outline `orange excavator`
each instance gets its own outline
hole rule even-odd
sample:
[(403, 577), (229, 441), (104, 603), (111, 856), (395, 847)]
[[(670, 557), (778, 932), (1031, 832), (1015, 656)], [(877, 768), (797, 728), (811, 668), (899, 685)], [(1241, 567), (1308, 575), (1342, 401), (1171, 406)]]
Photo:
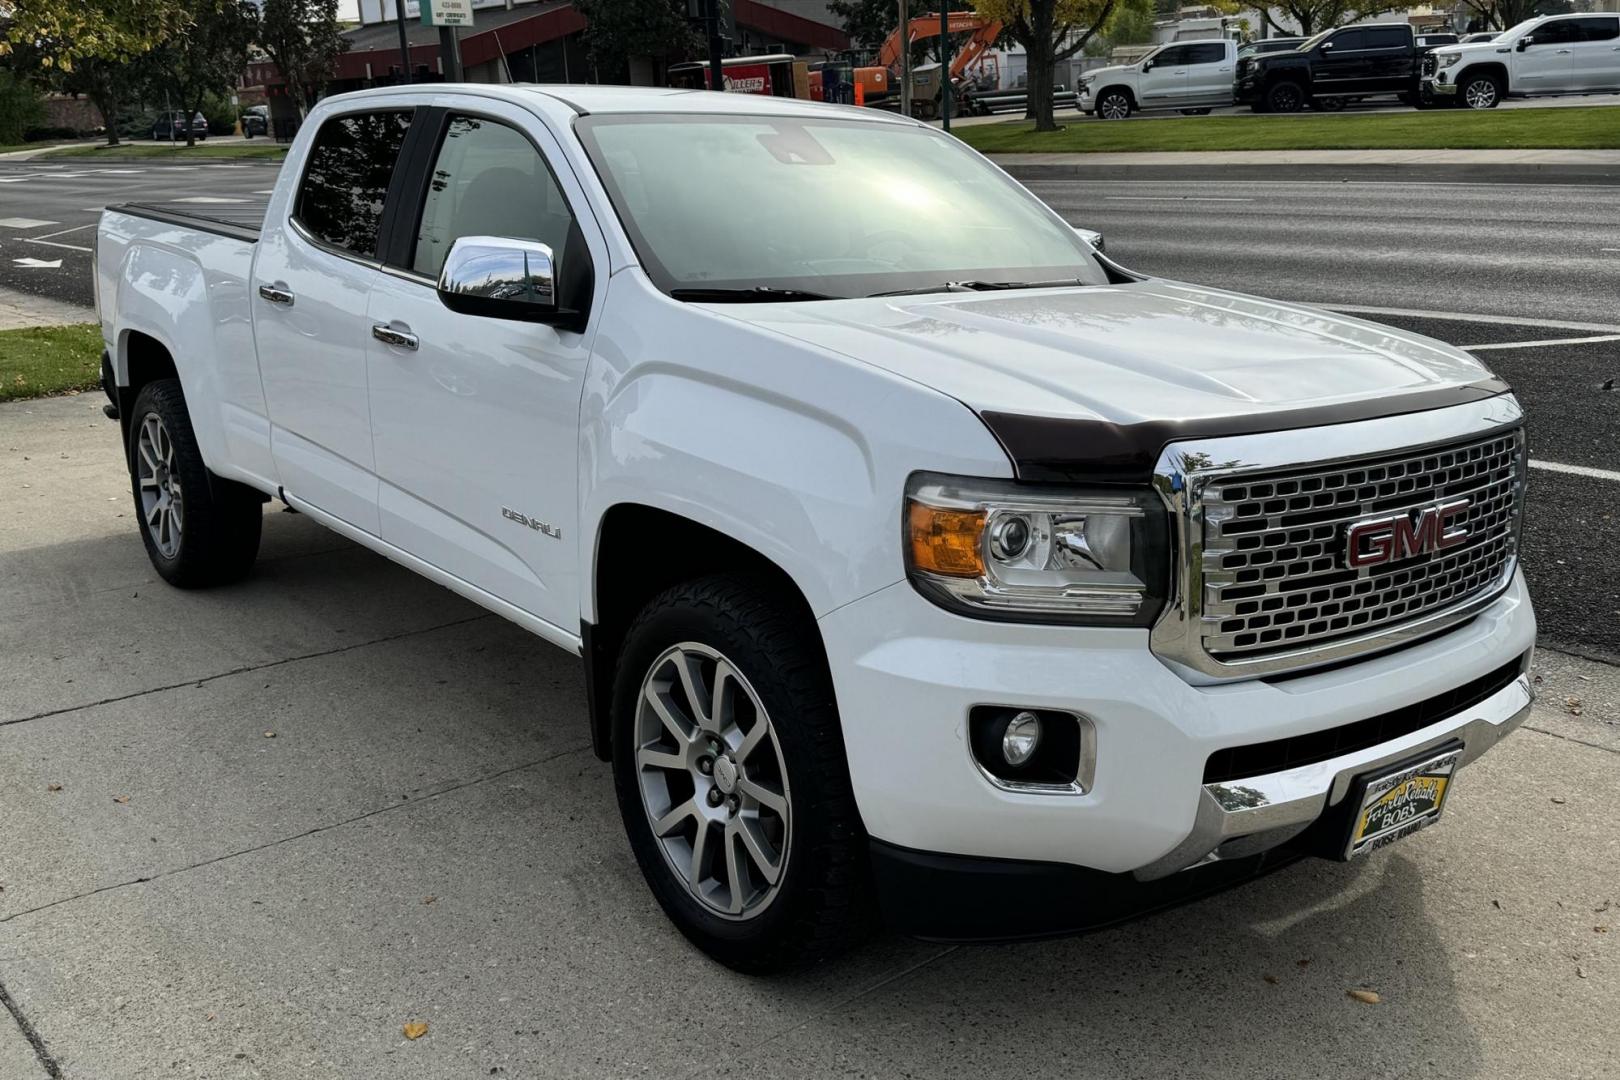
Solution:
[[(950, 85), (955, 86), (971, 68), (983, 69), (986, 61), (994, 62), (994, 56), (986, 56), (1001, 33), (1002, 22), (986, 19), (971, 11), (948, 12), (948, 32), (971, 34), (949, 63)], [(871, 104), (888, 99), (897, 102), (900, 89), (899, 66), (902, 47), (901, 28), (897, 28), (881, 44), (877, 58), (878, 66), (856, 67), (852, 73), (866, 103)], [(920, 67), (913, 81), (913, 114), (928, 120), (938, 113), (941, 89), (937, 65), (930, 76), (926, 67)], [(904, 41), (913, 44), (939, 36), (941, 27), (939, 12), (935, 12), (911, 18)]]

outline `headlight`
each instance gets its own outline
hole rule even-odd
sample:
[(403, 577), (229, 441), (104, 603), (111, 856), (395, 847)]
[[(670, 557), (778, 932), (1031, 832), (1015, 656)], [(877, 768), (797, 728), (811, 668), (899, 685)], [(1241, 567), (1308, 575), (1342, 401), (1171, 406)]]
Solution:
[(904, 525), (907, 570), (915, 586), (936, 603), (964, 614), (1020, 621), (1149, 626), (1162, 608), (1167, 577), (1167, 523), (1162, 504), (1152, 491), (1074, 491), (1032, 487), (1011, 482), (916, 474), (908, 487)]
[(1446, 54), (1441, 57), (1440, 62), (1440, 67), (1448, 68), (1458, 63), (1462, 58), (1461, 54)]

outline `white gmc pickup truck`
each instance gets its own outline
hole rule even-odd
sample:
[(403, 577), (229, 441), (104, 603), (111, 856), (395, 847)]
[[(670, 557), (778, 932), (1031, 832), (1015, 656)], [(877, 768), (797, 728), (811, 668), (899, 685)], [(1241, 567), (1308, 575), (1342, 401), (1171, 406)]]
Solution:
[(631, 88), (439, 85), (369, 91), (326, 99), (307, 119), (262, 214), (132, 204), (105, 212), (95, 257), (110, 414), (121, 420), (143, 540), (160, 575), (179, 587), (207, 586), (249, 574), (271, 497), (583, 657), (594, 747), (612, 769), (631, 847), (657, 900), (683, 932), (727, 965), (758, 971), (811, 960), (851, 941), (874, 909), (911, 934), (944, 940), (1014, 939), (1086, 929), (1220, 888), (1307, 855), (1352, 859), (1435, 821), (1458, 773), (1527, 715), (1535, 621), (1516, 558), (1526, 461), (1520, 407), (1506, 386), (1458, 348), (1352, 318), (1134, 274), (1112, 262), (994, 165), (934, 129), (882, 113), (770, 98)]

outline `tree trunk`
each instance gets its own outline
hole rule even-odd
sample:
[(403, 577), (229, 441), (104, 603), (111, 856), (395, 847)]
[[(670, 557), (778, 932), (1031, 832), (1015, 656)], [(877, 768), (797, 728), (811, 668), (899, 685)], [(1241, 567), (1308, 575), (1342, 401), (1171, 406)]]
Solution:
[(119, 146), (119, 135), (116, 122), (119, 107), (119, 103), (110, 91), (97, 91), (88, 95), (92, 103), (102, 115), (107, 139), (107, 146)]
[(1043, 62), (1038, 68), (1033, 66), (1035, 57), (1031, 56), (1031, 67), (1029, 79), (1030, 100), (1035, 109), (1035, 131), (1057, 131), (1059, 126), (1055, 123), (1054, 112), (1053, 91), (1054, 81), (1052, 67), (1049, 62)]
[(1056, 131), (1053, 103), (1053, 69), (1055, 46), (1056, 0), (1030, 0), (1029, 8), (1030, 40), (1025, 43), (1028, 66), (1029, 103), (1033, 110), (1034, 128), (1037, 132)]

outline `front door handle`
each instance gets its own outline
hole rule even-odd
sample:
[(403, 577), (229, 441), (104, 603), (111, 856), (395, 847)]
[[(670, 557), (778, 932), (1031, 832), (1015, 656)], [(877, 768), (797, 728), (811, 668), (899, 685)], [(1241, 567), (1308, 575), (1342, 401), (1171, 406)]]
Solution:
[(294, 294), (279, 283), (275, 285), (262, 285), (258, 286), (258, 292), (262, 299), (272, 303), (288, 306), (292, 306), (294, 302)]
[(419, 340), (416, 334), (396, 329), (386, 324), (374, 324), (371, 333), (374, 338), (388, 345), (409, 350), (416, 350), (419, 345)]
[(1571, 50), (1566, 49), (1562, 49), (1557, 52), (1558, 55), (1567, 55), (1571, 54)]

